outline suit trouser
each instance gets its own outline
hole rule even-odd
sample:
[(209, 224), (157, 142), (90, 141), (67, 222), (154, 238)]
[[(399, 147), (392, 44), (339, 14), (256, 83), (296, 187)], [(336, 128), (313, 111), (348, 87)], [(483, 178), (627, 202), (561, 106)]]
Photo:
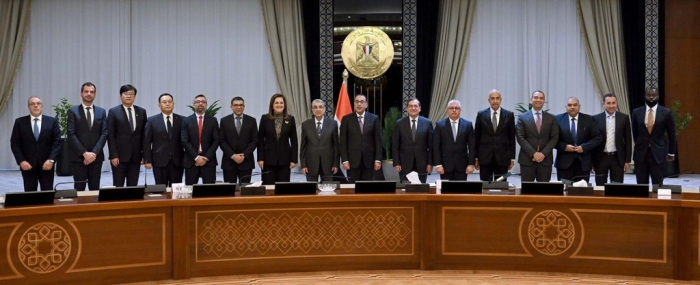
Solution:
[(347, 178), (349, 182), (354, 183), (357, 181), (370, 181), (374, 179), (374, 173), (375, 171), (373, 167), (375, 162), (372, 162), (372, 167), (366, 168), (365, 163), (363, 158), (361, 158), (359, 166), (355, 168), (350, 168), (347, 172)]
[(172, 185), (174, 183), (182, 183), (182, 178), (184, 170), (183, 166), (175, 166), (173, 160), (172, 162), (172, 158), (165, 167), (159, 167), (153, 166), (153, 173), (156, 184), (162, 184), (168, 186)]
[(652, 152), (648, 147), (644, 160), (639, 162), (635, 161), (635, 172), (637, 184), (649, 184), (649, 176), (651, 175), (652, 184), (656, 184), (660, 185), (663, 184), (663, 164), (658, 164), (654, 158)]
[(466, 168), (462, 170), (453, 169), (452, 171), (444, 171), (444, 174), (441, 174), (440, 177), (441, 180), (449, 180), (462, 181), (466, 181), (468, 176), (466, 172)]
[[(310, 173), (312, 172), (307, 173), (306, 177), (307, 181), (311, 181), (315, 182), (319, 181), (319, 178), (321, 179), (320, 181), (330, 181), (334, 180), (332, 179), (334, 175), (331, 170), (331, 167), (325, 167), (320, 159), (319, 160), (319, 165), (317, 173)], [(324, 169), (328, 169), (328, 171), (324, 171)]]
[(137, 186), (140, 172), (140, 161), (132, 162), (133, 161), (124, 162), (120, 161), (116, 167), (112, 165), (110, 160), (110, 165), (112, 170), (113, 182), (114, 187), (123, 187), (126, 179), (126, 186)]
[(73, 177), (75, 182), (74, 186), (76, 190), (81, 191), (85, 190), (86, 183), (77, 181), (83, 181), (88, 180), (87, 185), (90, 190), (99, 190), (100, 187), (101, 171), (103, 161), (95, 161), (88, 165), (84, 165), (83, 162), (73, 162)]
[(264, 173), (262, 179), (264, 185), (273, 185), (277, 182), (289, 182), (291, 177), (291, 169), (289, 168), (289, 164), (285, 165), (269, 165), (265, 164), (263, 171)]
[(22, 170), (21, 171), (24, 187), (24, 191), (36, 191), (38, 186), (40, 186), (40, 190), (53, 190), (54, 172), (54, 167), (50, 170), (46, 171), (42, 169), (42, 165), (33, 165), (31, 170), (26, 171)]
[(575, 157), (571, 165), (567, 168), (557, 168), (557, 176), (558, 180), (566, 179), (575, 182), (582, 180), (586, 181), (587, 184), (591, 175), (590, 170), (586, 171), (583, 170), (581, 160)]
[(612, 155), (603, 153), (601, 158), (599, 162), (595, 163), (595, 167), (594, 167), (596, 176), (595, 179), (597, 186), (603, 186), (608, 180), (608, 171), (610, 175), (610, 181), (615, 182), (624, 183), (624, 164), (620, 165), (617, 155), (617, 153), (613, 153)]
[(203, 166), (197, 166), (193, 165), (190, 167), (185, 169), (185, 185), (193, 185), (198, 183), (200, 176), (202, 179), (202, 184), (212, 184), (216, 182), (216, 164), (208, 162)]
[(501, 165), (497, 163), (495, 156), (492, 156), (491, 161), (479, 161), (480, 171), (480, 180), (485, 181), (492, 181), (499, 178), (508, 172), (508, 165)]
[(400, 173), (400, 179), (402, 183), (405, 181), (407, 182), (408, 180), (406, 176), (413, 171), (414, 171), (419, 174), (418, 175), (419, 179), (422, 183), (426, 183), (427, 179), (427, 175), (426, 170), (425, 168), (421, 169), (418, 169), (415, 158), (414, 160), (412, 169), (407, 169), (402, 167), (402, 169)]
[(521, 181), (527, 181), (548, 182), (551, 180), (552, 169), (552, 165), (545, 166), (540, 163), (534, 163), (531, 165), (527, 165), (521, 164)]
[(223, 170), (223, 174), (224, 182), (231, 183), (238, 183), (236, 182), (245, 183), (250, 183), (251, 179), (252, 169), (246, 170), (239, 170), (237, 166), (235, 164), (232, 169), (221, 169)]

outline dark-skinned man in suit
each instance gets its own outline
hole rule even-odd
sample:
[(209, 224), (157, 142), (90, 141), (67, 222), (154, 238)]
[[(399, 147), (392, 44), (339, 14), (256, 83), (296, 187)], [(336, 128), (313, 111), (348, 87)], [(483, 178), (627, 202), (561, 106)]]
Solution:
[(549, 182), (551, 179), (553, 160), (553, 150), (556, 146), (559, 136), (559, 128), (554, 115), (543, 110), (545, 99), (545, 95), (543, 91), (538, 90), (531, 93), (531, 100), (532, 110), (519, 115), (516, 124), (516, 138), (521, 147), (518, 158), (518, 162), (521, 166), (521, 177), (522, 181), (528, 181)]
[(629, 169), (629, 165), (631, 161), (632, 150), (631, 131), (630, 120), (628, 115), (618, 111), (617, 99), (614, 94), (605, 94), (603, 106), (604, 111), (594, 116), (594, 118), (603, 138), (602, 142), (593, 152), (593, 157), (596, 185), (601, 186), (608, 182), (608, 173), (612, 182), (624, 183), (624, 173)]
[(312, 107), (313, 117), (307, 120), (302, 123), (300, 156), (301, 170), (306, 177), (308, 181), (319, 181), (319, 177), (324, 181), (332, 181), (339, 168), (340, 147), (337, 122), (324, 116), (326, 110), (324, 101), (319, 99), (312, 100)]
[(182, 145), (181, 136), (182, 125), (185, 117), (173, 112), (174, 108), (174, 99), (172, 95), (168, 93), (162, 93), (158, 99), (158, 106), (162, 113), (149, 117), (145, 127), (143, 145), (143, 149), (145, 165), (145, 169), (152, 169), (155, 183), (170, 186), (174, 183), (182, 183), (182, 178), (184, 170), (183, 165), (183, 157), (184, 153)]
[(69, 109), (67, 119), (67, 133), (70, 150), (69, 158), (72, 162), (72, 168), (75, 185), (75, 189), (81, 191), (85, 189), (85, 179), (90, 190), (98, 190), (100, 186), (101, 172), (102, 164), (105, 158), (103, 149), (108, 137), (107, 115), (105, 109), (95, 106), (93, 103), (96, 96), (96, 86), (90, 82), (85, 82), (81, 88), (81, 95), (82, 103)]
[(181, 134), (181, 140), (185, 153), (183, 159), (183, 164), (185, 168), (185, 181), (186, 185), (193, 185), (198, 183), (200, 176), (204, 184), (213, 184), (216, 180), (216, 165), (218, 165), (216, 158), (216, 151), (219, 145), (219, 136), (220, 132), (218, 122), (216, 118), (205, 113), (207, 108), (207, 98), (202, 93), (194, 97), (193, 104), (195, 113), (188, 117), (182, 125)]
[(396, 171), (400, 173), (400, 180), (406, 181), (406, 175), (414, 171), (417, 173), (421, 182), (425, 183), (428, 175), (432, 172), (432, 163), (433, 159), (432, 154), (433, 126), (430, 120), (420, 115), (421, 108), (420, 101), (414, 98), (407, 101), (407, 107), (408, 116), (400, 119), (396, 123), (394, 127), (392, 140), (393, 164)]
[(55, 159), (58, 154), (62, 144), (60, 128), (58, 122), (55, 118), (43, 115), (43, 103), (39, 97), (32, 96), (27, 101), (30, 114), (16, 119), (13, 128), (11, 136), (11, 149), (17, 163), (20, 167), (24, 186), (24, 191), (36, 191), (38, 185), (43, 190), (52, 190), (53, 188)]
[(597, 126), (592, 116), (580, 112), (581, 105), (576, 97), (571, 97), (567, 99), (566, 112), (555, 116), (559, 127), (559, 137), (557, 145), (557, 155), (555, 163), (557, 170), (557, 176), (559, 180), (565, 179), (576, 182), (582, 180), (589, 182), (591, 170), (593, 166), (592, 161), (592, 151), (599, 145), (603, 139)]
[(483, 181), (490, 181), (499, 178), (507, 172), (514, 166), (515, 158), (515, 147), (516, 143), (515, 134), (515, 118), (512, 112), (501, 107), (502, 97), (500, 91), (493, 89), (488, 93), (488, 100), (490, 107), (484, 110), (478, 112), (474, 127), (475, 131), (476, 147), (475, 151), (476, 155), (475, 168), (480, 171), (480, 179)]
[(434, 133), (432, 146), (433, 150), (433, 161), (435, 168), (441, 179), (454, 180), (467, 180), (468, 173), (474, 173), (476, 156), (475, 149), (475, 138), (473, 126), (471, 121), (461, 118), (461, 103), (457, 100), (452, 100), (448, 102), (446, 110), (448, 117), (437, 122)]
[(112, 170), (113, 184), (116, 187), (123, 187), (126, 181), (126, 186), (137, 186), (143, 155), (143, 135), (147, 118), (147, 114), (144, 108), (134, 105), (134, 103), (137, 93), (137, 89), (129, 83), (120, 87), (119, 93), (122, 104), (114, 107), (109, 110), (108, 119), (108, 143), (109, 157)]
[(635, 164), (635, 171), (636, 179), (638, 184), (649, 184), (649, 175), (653, 184), (663, 185), (664, 160), (671, 161), (675, 160), (676, 138), (675, 123), (671, 112), (668, 108), (658, 105), (659, 96), (657, 88), (650, 88), (646, 90), (645, 99), (645, 106), (637, 108), (633, 111), (631, 121), (633, 135), (635, 142), (633, 157)]
[(233, 183), (250, 183), (252, 171), (255, 167), (255, 163), (254, 152), (257, 147), (259, 138), (257, 121), (254, 117), (244, 114), (245, 108), (245, 100), (241, 97), (234, 97), (231, 101), (231, 109), (234, 114), (228, 115), (221, 119), (220, 130), (220, 147), (223, 151), (221, 167), (223, 171), (224, 182)]
[(365, 181), (373, 179), (374, 172), (381, 169), (382, 135), (380, 119), (377, 116), (366, 111), (368, 106), (367, 97), (362, 94), (357, 94), (354, 99), (354, 112), (343, 117), (341, 121), (340, 134), (341, 159), (343, 168), (347, 170), (348, 180), (352, 183), (361, 180)]

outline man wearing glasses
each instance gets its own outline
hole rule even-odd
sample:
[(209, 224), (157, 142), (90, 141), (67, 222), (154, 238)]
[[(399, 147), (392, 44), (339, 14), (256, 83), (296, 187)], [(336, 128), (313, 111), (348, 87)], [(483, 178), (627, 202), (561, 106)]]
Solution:
[(366, 111), (368, 105), (366, 96), (361, 94), (356, 94), (354, 101), (354, 112), (343, 117), (341, 121), (340, 132), (340, 144), (342, 164), (343, 168), (347, 170), (348, 180), (353, 183), (360, 180), (365, 181), (372, 180), (374, 172), (381, 168), (382, 136), (380, 119), (377, 116)]
[(400, 180), (406, 181), (406, 175), (415, 171), (418, 175), (421, 182), (425, 183), (428, 175), (432, 172), (432, 151), (433, 129), (432, 122), (428, 119), (419, 115), (421, 108), (420, 101), (414, 98), (407, 101), (407, 106), (408, 116), (400, 119), (396, 123), (394, 127), (392, 139), (393, 165), (396, 171), (400, 173)]
[(224, 182), (233, 183), (250, 183), (252, 171), (255, 167), (254, 152), (258, 143), (258, 131), (257, 122), (254, 117), (244, 114), (245, 106), (245, 100), (241, 97), (234, 97), (231, 101), (231, 109), (234, 114), (228, 115), (221, 119), (220, 132), (220, 146), (223, 152), (221, 167), (223, 171)]
[(440, 174), (440, 179), (455, 180), (467, 180), (468, 173), (473, 173), (476, 155), (474, 150), (475, 148), (475, 137), (472, 122), (460, 117), (461, 111), (461, 103), (457, 100), (450, 100), (447, 107), (448, 118), (438, 121), (436, 125), (432, 144), (434, 157), (433, 160), (436, 172)]
[(185, 181), (186, 185), (193, 185), (198, 183), (200, 176), (204, 184), (213, 184), (216, 180), (216, 151), (219, 145), (219, 135), (220, 131), (217, 119), (210, 115), (206, 114), (207, 102), (205, 95), (199, 94), (194, 98), (193, 103), (195, 113), (187, 118), (182, 127), (181, 134), (181, 139), (185, 152), (183, 163), (185, 168)]
[(114, 107), (109, 110), (107, 121), (108, 121), (108, 144), (109, 156), (112, 172), (114, 187), (123, 187), (126, 179), (126, 186), (137, 186), (140, 170), (140, 166), (142, 162), (143, 137), (147, 116), (146, 110), (133, 104), (138, 90), (134, 86), (127, 84), (120, 87), (120, 97), (122, 104)]

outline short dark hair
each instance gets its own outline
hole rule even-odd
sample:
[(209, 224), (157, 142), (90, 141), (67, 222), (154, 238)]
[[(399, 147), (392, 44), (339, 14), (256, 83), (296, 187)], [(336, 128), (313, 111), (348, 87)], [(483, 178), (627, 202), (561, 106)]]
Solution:
[(267, 113), (268, 118), (273, 119), (274, 117), (274, 102), (276, 98), (282, 98), (284, 103), (284, 107), (283, 112), (282, 114), (284, 119), (288, 118), (288, 113), (287, 102), (285, 97), (283, 94), (277, 93), (272, 96), (270, 100), (268, 115)]
[(536, 90), (532, 92), (531, 97), (532, 98), (533, 98), (535, 93), (542, 93), (544, 97), (545, 96), (546, 97), (545, 93), (543, 91), (539, 90)]
[(206, 99), (205, 95), (203, 94), (199, 94), (195, 96), (194, 99), (195, 100), (198, 98), (202, 97)]
[(138, 94), (137, 93), (137, 89), (133, 86), (129, 84), (127, 84), (122, 86), (121, 85), (119, 93), (120, 95), (128, 91), (134, 91), (134, 95)]
[(231, 105), (235, 104), (233, 102), (237, 100), (243, 101), (245, 104), (245, 100), (241, 97), (239, 96), (234, 97), (231, 101)]
[(606, 95), (605, 93), (603, 100), (604, 98), (604, 102), (606, 98), (611, 97), (617, 99), (616, 95), (615, 95), (612, 93), (607, 93)]
[(355, 100), (358, 96), (362, 96), (366, 99), (364, 100), (367, 100), (367, 96), (363, 94), (359, 93), (354, 96)]
[(96, 88), (95, 84), (94, 84), (91, 82), (86, 82), (82, 84), (81, 89), (81, 93), (83, 92), (85, 87), (88, 86), (93, 87), (95, 88), (95, 92), (96, 92)]
[(414, 97), (410, 98), (410, 99), (406, 101), (407, 107), (408, 105), (411, 101), (415, 101), (418, 102), (418, 106), (421, 106), (421, 104), (420, 100), (415, 97)]
[(174, 101), (174, 97), (170, 94), (168, 93), (164, 93), (162, 94), (158, 97), (158, 103), (160, 103), (162, 97), (166, 96), (170, 96), (172, 98), (170, 99)]

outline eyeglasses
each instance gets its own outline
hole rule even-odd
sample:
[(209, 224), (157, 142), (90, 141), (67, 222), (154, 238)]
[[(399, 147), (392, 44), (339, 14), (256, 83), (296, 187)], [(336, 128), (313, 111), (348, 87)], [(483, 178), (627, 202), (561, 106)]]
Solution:
[(461, 107), (449, 107), (446, 109), (453, 111), (461, 110)]
[(363, 104), (367, 102), (368, 101), (360, 100), (355, 100), (355, 103), (358, 104)]
[(205, 100), (196, 100), (192, 102), (195, 104), (205, 104), (208, 102)]

